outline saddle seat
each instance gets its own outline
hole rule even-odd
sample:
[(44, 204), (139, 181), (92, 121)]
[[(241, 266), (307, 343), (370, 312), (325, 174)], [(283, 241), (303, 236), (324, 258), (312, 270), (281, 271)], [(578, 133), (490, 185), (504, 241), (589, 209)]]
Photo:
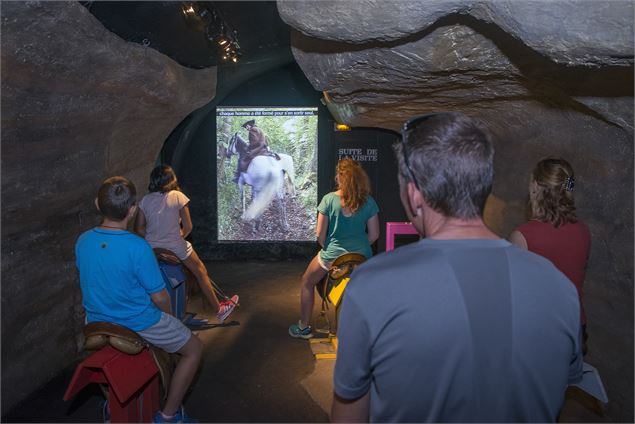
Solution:
[(124, 353), (131, 355), (136, 355), (149, 345), (135, 332), (125, 327), (107, 322), (93, 322), (85, 325), (83, 329), (84, 339), (84, 350), (99, 350), (107, 345), (111, 345), (116, 349)]
[(278, 153), (270, 151), (265, 154), (266, 156), (270, 156), (276, 158), (277, 161), (281, 160), (281, 158)]
[(326, 275), (316, 286), (319, 294), (325, 304), (330, 303), (337, 307), (339, 306), (343, 295), (343, 292), (353, 270), (362, 263), (366, 261), (366, 257), (358, 253), (346, 253), (337, 257), (333, 262)]
[(161, 248), (153, 248), (153, 252), (155, 253), (156, 258), (160, 261), (171, 265), (175, 265), (182, 266), (184, 272), (188, 277), (195, 278), (191, 272), (182, 262), (175, 253), (167, 249)]
[(246, 159), (243, 166), (241, 170), (241, 172), (247, 172), (250, 164), (255, 158), (260, 156), (265, 157), (270, 157), (275, 158), (278, 162), (279, 160), (280, 162), (281, 158), (277, 153), (269, 151), (262, 151)]

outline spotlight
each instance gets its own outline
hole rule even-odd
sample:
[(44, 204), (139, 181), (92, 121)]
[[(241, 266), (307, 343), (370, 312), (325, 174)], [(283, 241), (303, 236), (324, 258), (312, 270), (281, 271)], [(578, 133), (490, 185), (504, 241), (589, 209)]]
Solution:
[(194, 4), (189, 2), (184, 2), (182, 5), (182, 9), (183, 13), (187, 16), (195, 16), (196, 12), (196, 10)]
[(237, 38), (238, 32), (232, 29), (222, 15), (219, 9), (211, 2), (195, 2), (189, 1), (181, 3), (183, 13), (188, 19), (192, 17), (191, 22), (195, 22), (202, 24), (201, 29), (204, 29), (207, 40), (211, 43), (216, 46), (218, 54), (222, 56), (223, 60), (232, 60), (235, 64), (241, 54)]

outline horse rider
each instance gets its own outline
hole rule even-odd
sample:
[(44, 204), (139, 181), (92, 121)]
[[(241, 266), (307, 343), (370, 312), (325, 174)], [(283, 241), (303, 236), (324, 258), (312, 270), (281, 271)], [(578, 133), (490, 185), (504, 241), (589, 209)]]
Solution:
[(277, 154), (270, 151), (268, 145), (268, 138), (261, 128), (256, 126), (255, 120), (250, 120), (241, 125), (248, 131), (248, 137), (249, 143), (247, 152), (238, 159), (237, 168), (233, 182), (237, 183), (241, 172), (246, 172), (251, 160), (257, 156), (262, 155), (275, 157), (278, 161), (281, 157)]

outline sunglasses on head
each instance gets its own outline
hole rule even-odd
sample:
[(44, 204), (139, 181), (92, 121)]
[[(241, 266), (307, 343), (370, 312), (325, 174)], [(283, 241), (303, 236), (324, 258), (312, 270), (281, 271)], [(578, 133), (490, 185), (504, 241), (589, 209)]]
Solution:
[(409, 153), (406, 140), (408, 132), (414, 129), (419, 125), (430, 118), (438, 114), (435, 113), (418, 116), (411, 118), (404, 123), (402, 127), (402, 133), (401, 142), (404, 161), (410, 177), (413, 182), (418, 190), (420, 190), (419, 186), (417, 181), (410, 165), (409, 157)]

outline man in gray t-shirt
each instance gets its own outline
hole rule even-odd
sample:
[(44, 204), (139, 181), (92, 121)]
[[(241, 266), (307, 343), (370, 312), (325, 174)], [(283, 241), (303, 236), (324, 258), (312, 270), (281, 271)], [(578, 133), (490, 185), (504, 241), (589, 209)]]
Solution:
[(574, 285), (546, 259), (513, 246), (490, 231), (482, 221), (483, 205), (491, 190), (493, 150), (489, 136), (481, 124), (460, 114), (446, 113), (416, 118), (404, 124), (403, 143), (395, 149), (399, 161), (401, 198), (409, 218), (426, 240), (377, 256), (356, 269), (347, 288), (342, 305), (338, 330), (339, 344), (334, 380), (335, 392), (332, 421), (410, 422), (439, 421), (485, 422), (555, 421), (563, 402), (567, 385), (580, 379), (583, 372), (579, 338), (579, 304)]

